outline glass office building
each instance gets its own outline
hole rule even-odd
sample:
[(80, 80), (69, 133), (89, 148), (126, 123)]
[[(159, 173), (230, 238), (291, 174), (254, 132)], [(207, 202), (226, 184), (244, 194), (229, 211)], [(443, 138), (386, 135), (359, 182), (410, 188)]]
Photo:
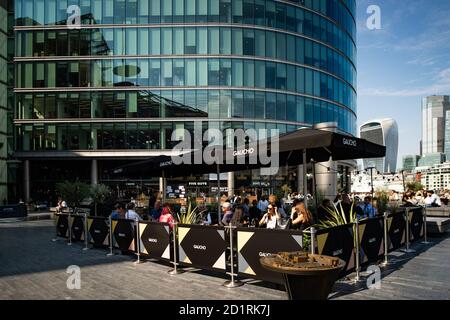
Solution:
[[(356, 135), (356, 45), (355, 0), (305, 0), (285, 1), (263, 0), (15, 0), (15, 113), (16, 155), (24, 164), (25, 179), (45, 188), (45, 181), (52, 181), (55, 172), (63, 176), (74, 170), (79, 178), (96, 182), (111, 179), (102, 173), (122, 161), (160, 155), (172, 147), (171, 134), (176, 129), (193, 130), (195, 121), (203, 121), (203, 127), (220, 129), (255, 128), (279, 129), (282, 133), (324, 122), (337, 122), (340, 131)], [(66, 10), (72, 5), (79, 6), (82, 27), (74, 29), (69, 18), (77, 11)], [(91, 164), (84, 166), (68, 166), (68, 160), (90, 160)]]
[(14, 19), (13, 12), (14, 4), (12, 0), (0, 0), (0, 205), (8, 201), (8, 194), (12, 197), (16, 197), (16, 186), (15, 169), (18, 164), (8, 160), (14, 150), (13, 145), (13, 132), (14, 96), (13, 90), (14, 86), (14, 68), (13, 64), (14, 52), (13, 23)]

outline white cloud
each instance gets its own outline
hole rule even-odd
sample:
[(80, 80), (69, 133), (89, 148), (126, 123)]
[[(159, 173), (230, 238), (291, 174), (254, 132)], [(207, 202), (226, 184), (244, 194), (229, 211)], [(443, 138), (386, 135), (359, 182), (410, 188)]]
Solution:
[(423, 96), (443, 94), (450, 94), (450, 68), (442, 69), (434, 78), (431, 78), (432, 82), (430, 85), (426, 86), (407, 88), (409, 89), (383, 88), (363, 88), (359, 89), (359, 96), (371, 96), (394, 97), (406, 97)]

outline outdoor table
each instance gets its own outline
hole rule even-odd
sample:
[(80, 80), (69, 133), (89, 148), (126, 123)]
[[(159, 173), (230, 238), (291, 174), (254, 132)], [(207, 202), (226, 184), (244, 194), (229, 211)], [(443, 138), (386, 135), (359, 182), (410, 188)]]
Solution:
[(279, 253), (275, 255), (263, 257), (259, 260), (263, 267), (271, 271), (282, 273), (285, 283), (287, 293), (290, 300), (326, 300), (331, 292), (334, 284), (338, 278), (340, 271), (345, 267), (345, 262), (338, 258), (319, 255), (314, 255), (302, 252), (296, 253)]

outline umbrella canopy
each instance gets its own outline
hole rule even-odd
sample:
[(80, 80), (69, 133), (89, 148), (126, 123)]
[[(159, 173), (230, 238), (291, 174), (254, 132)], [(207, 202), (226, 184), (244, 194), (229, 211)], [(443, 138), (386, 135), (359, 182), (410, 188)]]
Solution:
[[(259, 157), (254, 157), (261, 145), (267, 144), (269, 158), (278, 158), (278, 166), (295, 165), (303, 164), (303, 153), (305, 149), (307, 162), (325, 162), (331, 160), (343, 160), (385, 157), (386, 148), (363, 139), (332, 132), (314, 129), (301, 129), (294, 132), (285, 134), (279, 137), (277, 147), (275, 144), (276, 140), (272, 139), (263, 140), (258, 143), (235, 147), (234, 149), (217, 149), (217, 154), (204, 149), (194, 150), (184, 154), (184, 158), (188, 159), (187, 163), (175, 164), (171, 156), (161, 156), (120, 167), (114, 170), (114, 174), (125, 174), (129, 176), (162, 176), (163, 171), (166, 176), (175, 177), (196, 174), (216, 173), (218, 169), (222, 172), (229, 172), (270, 167), (271, 163), (262, 163)], [(207, 161), (203, 158), (204, 153), (219, 157), (219, 168), (215, 162)], [(256, 163), (251, 161), (252, 157), (257, 159)]]

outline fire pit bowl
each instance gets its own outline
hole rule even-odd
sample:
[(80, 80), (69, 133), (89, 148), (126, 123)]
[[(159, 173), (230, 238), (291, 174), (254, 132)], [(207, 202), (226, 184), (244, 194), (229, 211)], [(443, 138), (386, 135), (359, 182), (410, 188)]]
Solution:
[(271, 271), (283, 274), (286, 290), (290, 300), (326, 300), (331, 292), (334, 284), (338, 278), (340, 271), (345, 267), (345, 262), (338, 258), (326, 256), (311, 254), (304, 252), (281, 252), (271, 256), (261, 257), (260, 262), (263, 267)]

